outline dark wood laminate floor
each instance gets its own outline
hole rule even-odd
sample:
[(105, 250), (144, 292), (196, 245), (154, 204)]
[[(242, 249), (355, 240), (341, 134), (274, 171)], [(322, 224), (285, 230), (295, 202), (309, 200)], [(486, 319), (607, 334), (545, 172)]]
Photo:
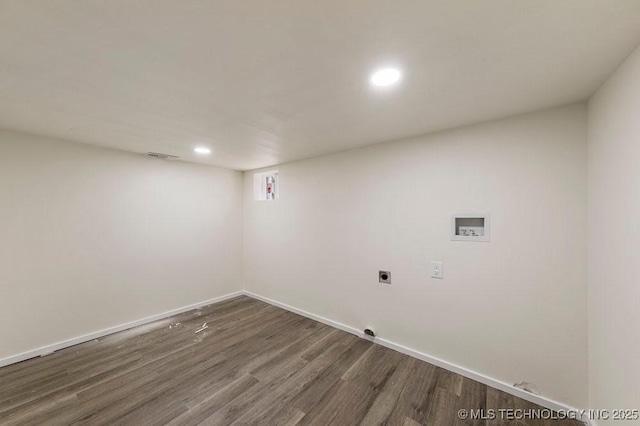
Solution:
[[(462, 420), (457, 415), (458, 409), (535, 409), (532, 404), (458, 375), (309, 319), (244, 296), (113, 335), (0, 369), (0, 423), (4, 425), (52, 424), (131, 425), (227, 425), (231, 424), (300, 425), (459, 425), (582, 425), (574, 421), (550, 421)], [(198, 334), (194, 332), (206, 322), (209, 327)]]

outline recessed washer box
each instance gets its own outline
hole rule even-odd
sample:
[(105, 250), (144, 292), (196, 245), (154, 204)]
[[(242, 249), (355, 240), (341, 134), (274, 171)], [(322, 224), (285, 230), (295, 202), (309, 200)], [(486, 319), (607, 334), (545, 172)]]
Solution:
[(451, 240), (456, 241), (465, 241), (486, 242), (490, 242), (490, 215), (487, 213), (462, 213), (452, 215), (451, 222)]

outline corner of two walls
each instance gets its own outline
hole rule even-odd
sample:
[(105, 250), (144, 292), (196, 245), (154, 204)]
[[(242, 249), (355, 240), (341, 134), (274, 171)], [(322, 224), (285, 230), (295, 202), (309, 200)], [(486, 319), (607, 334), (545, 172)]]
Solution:
[[(593, 409), (621, 409), (640, 410), (640, 310), (638, 306), (640, 298), (640, 103), (640, 46), (627, 59), (588, 102), (589, 198), (589, 379), (589, 407)], [(597, 424), (640, 424), (640, 420), (630, 421), (608, 419)]]
[(10, 131), (0, 131), (0, 282), (3, 290), (0, 299), (0, 360), (9, 361), (62, 343), (204, 301), (240, 290), (242, 286), (242, 172), (181, 162), (168, 162), (143, 157), (137, 154)]
[[(577, 407), (587, 407), (587, 193), (586, 104), (577, 104), (428, 135), (279, 165), (280, 197), (274, 201), (253, 201), (252, 171), (244, 173), (244, 285), (246, 290), (358, 329), (372, 326), (380, 337), (510, 384), (523, 381), (535, 383), (546, 397)], [(462, 212), (486, 212), (491, 214), (491, 243), (450, 241), (450, 216)], [(444, 261), (444, 280), (430, 279), (429, 262)], [(391, 270), (392, 285), (378, 284), (378, 270)]]

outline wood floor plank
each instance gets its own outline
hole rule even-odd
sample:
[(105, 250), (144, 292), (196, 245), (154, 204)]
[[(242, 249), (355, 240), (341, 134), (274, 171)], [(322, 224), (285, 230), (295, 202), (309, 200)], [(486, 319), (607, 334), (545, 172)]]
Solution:
[(354, 361), (360, 358), (366, 351), (369, 346), (366, 341), (355, 341), (348, 351), (344, 352), (331, 367), (323, 370), (311, 381), (304, 386), (291, 400), (291, 404), (304, 412), (309, 412), (312, 408), (321, 403), (325, 396), (335, 384), (339, 382), (341, 376), (352, 366)]
[(426, 407), (424, 411), (420, 410), (416, 413), (414, 415), (413, 419), (420, 424), (427, 426), (452, 426), (456, 425), (458, 419), (451, 415), (452, 413), (456, 413), (456, 396), (440, 387), (436, 386), (429, 398)]
[(340, 330), (333, 329), (326, 336), (310, 345), (310, 346), (301, 352), (300, 356), (304, 359), (308, 361), (312, 361), (327, 348), (340, 341), (345, 338), (346, 333)]
[(403, 355), (379, 345), (371, 345), (365, 354), (355, 363), (349, 368), (342, 377), (343, 380), (363, 386), (370, 386), (376, 391), (382, 390), (391, 376), (392, 376), (397, 366)]
[(301, 357), (302, 350), (325, 336), (331, 332), (332, 328), (316, 322), (317, 327), (309, 329), (310, 333), (303, 338), (289, 346), (284, 350), (264, 364), (251, 370), (251, 374), (263, 382), (271, 381), (275, 377), (281, 375), (283, 371), (287, 369), (287, 364), (291, 362), (302, 362), (307, 363), (307, 360)]
[(428, 409), (431, 400), (434, 396), (437, 382), (438, 367), (412, 359), (411, 361), (411, 374), (402, 390), (397, 402), (388, 420), (389, 424), (398, 425), (403, 423), (406, 416), (420, 423)]
[[(487, 387), (486, 392), (487, 397), (486, 406), (487, 410), (494, 410), (494, 412), (498, 412), (498, 410), (511, 410), (515, 408), (513, 396), (493, 388)], [(496, 414), (496, 418), (492, 421), (491, 426), (507, 426), (512, 422)]]
[[(461, 378), (461, 385), (459, 397), (455, 398), (452, 411), (456, 413), (461, 409), (468, 410), (475, 410), (476, 412), (487, 413), (487, 397), (486, 393), (487, 387), (479, 382), (466, 378)], [(471, 418), (471, 416), (463, 419), (456, 416), (453, 421), (453, 425), (458, 426), (477, 426), (485, 424), (485, 420)], [(455, 376), (462, 377), (457, 375)]]
[(177, 426), (189, 424), (198, 424), (202, 422), (226, 405), (241, 395), (260, 382), (251, 375), (244, 375), (207, 397), (195, 406), (189, 408), (188, 411), (177, 417), (167, 424), (171, 426)]
[(412, 374), (412, 359), (408, 357), (402, 357), (392, 375), (372, 405), (361, 423), (362, 426), (387, 424), (391, 415), (397, 404), (403, 389), (409, 380), (409, 375)]
[(321, 404), (315, 405), (300, 422), (301, 425), (316, 425), (320, 426), (336, 424), (353, 425), (361, 424), (360, 423), (375, 400), (377, 396), (376, 390), (372, 387), (359, 385), (355, 383), (338, 379), (334, 386), (328, 393), (329, 397), (323, 399)]
[[(490, 424), (483, 420), (457, 418), (458, 409), (535, 409), (540, 407), (458, 375), (309, 319), (245, 296), (232, 299), (61, 350), (53, 354), (0, 368), (0, 424), (5, 425), (75, 424), (82, 425), (227, 425), (231, 424), (282, 425), (373, 425), (500, 426), (515, 422), (495, 418)], [(578, 426), (576, 421), (551, 421), (534, 419), (516, 421), (517, 426)], [(208, 326), (203, 332), (195, 333), (205, 322)]]
[(350, 346), (359, 344), (350, 338), (348, 346), (337, 342), (309, 363), (303, 360), (306, 364), (291, 374), (276, 378), (256, 388), (256, 392), (248, 392), (246, 396), (231, 404), (209, 419), (207, 424), (227, 424), (237, 421), (244, 423), (256, 422), (267, 412), (271, 411), (276, 404), (283, 406), (304, 389), (314, 384), (330, 369), (352, 354), (357, 352)]
[(271, 416), (264, 417), (262, 424), (277, 425), (287, 426), (291, 426), (299, 424), (302, 419), (305, 415), (305, 413), (294, 407), (288, 405), (278, 411), (275, 415)]

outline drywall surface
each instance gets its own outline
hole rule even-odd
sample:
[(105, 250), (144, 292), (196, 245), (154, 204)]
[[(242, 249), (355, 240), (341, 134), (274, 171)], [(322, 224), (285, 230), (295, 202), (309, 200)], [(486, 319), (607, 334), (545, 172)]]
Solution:
[[(640, 49), (637, 49), (609, 79), (590, 100), (588, 105), (589, 205), (589, 357), (590, 409), (640, 409), (640, 159)], [(608, 420), (597, 424), (640, 424), (638, 420), (634, 422)]]
[(4, 131), (0, 131), (0, 355), (1, 359), (44, 346), (209, 299), (241, 289), (242, 247), (242, 174), (234, 171), (179, 162), (169, 162), (147, 158), (135, 154)]
[[(415, 138), (279, 165), (280, 198), (272, 201), (253, 201), (253, 172), (245, 172), (244, 272), (246, 290), (359, 329), (372, 326), (380, 337), (508, 383), (527, 381), (536, 384), (545, 396), (582, 408), (587, 404), (587, 326), (586, 309), (587, 208), (586, 107), (580, 104)], [(490, 243), (450, 241), (452, 213), (479, 212), (491, 214), (491, 239)], [(430, 261), (444, 261), (444, 280), (430, 279)], [(391, 270), (392, 285), (378, 284), (378, 270)]]

